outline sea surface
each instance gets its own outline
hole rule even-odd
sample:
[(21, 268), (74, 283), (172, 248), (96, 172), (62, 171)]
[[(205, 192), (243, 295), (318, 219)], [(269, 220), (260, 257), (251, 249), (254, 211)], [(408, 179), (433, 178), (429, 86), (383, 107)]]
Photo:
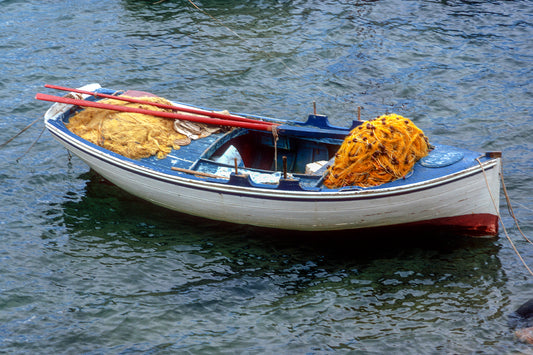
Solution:
[(426, 231), (409, 235), (343, 232), (326, 237), (303, 233), (284, 233), (205, 220), (167, 211), (131, 196), (99, 177), (45, 132), (42, 117), (49, 104), (34, 99), (36, 93), (63, 94), (43, 88), (44, 83), (76, 87), (95, 82), (109, 88), (145, 90), (179, 102), (286, 119), (304, 119), (312, 110), (312, 103), (336, 125), (350, 125), (361, 105), (363, 120), (393, 112), (412, 119), (433, 142), (477, 150), (503, 152), (503, 177), (518, 225), (526, 236), (533, 239), (533, 2), (529, 0), (506, 1), (338, 0), (143, 1), (125, 0), (0, 0), (0, 144), (17, 137), (1, 148), (0, 171), (0, 353), (49, 354), (170, 354), (178, 353), (297, 354), (348, 353), (359, 354), (533, 354), (533, 347), (516, 340), (507, 316), (533, 296), (533, 278), (512, 248), (512, 242), (529, 267), (533, 267), (533, 246), (522, 237), (501, 194), (502, 223), (499, 238), (477, 239)]

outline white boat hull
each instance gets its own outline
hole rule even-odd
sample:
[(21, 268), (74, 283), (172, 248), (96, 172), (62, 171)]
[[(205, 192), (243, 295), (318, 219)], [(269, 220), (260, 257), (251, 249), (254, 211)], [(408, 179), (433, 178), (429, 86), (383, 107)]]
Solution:
[(215, 220), (264, 227), (306, 231), (320, 231), (354, 229), (414, 224), (454, 225), (461, 222), (466, 229), (476, 234), (476, 226), (489, 218), (494, 225), (490, 228), (483, 227), (479, 234), (496, 234), (500, 184), (499, 185), (500, 159), (492, 159), (478, 166), (440, 178), (410, 185), (377, 190), (317, 192), (303, 191), (282, 191), (213, 183), (159, 172), (117, 158), (76, 140), (53, 127), (49, 127), (54, 136), (69, 150), (106, 179), (128, 192), (143, 199), (172, 210)]

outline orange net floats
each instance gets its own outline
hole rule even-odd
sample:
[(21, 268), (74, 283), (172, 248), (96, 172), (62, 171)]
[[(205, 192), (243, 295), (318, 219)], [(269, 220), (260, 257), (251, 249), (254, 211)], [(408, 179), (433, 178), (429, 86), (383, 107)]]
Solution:
[(334, 164), (328, 168), (328, 174), (324, 181), (324, 185), (329, 188), (340, 188), (346, 186), (355, 186), (366, 187), (375, 186), (404, 177), (408, 174), (417, 161), (428, 154), (429, 146), (428, 140), (422, 131), (408, 119), (396, 114), (388, 114), (366, 122), (353, 129), (345, 139), (336, 155)]

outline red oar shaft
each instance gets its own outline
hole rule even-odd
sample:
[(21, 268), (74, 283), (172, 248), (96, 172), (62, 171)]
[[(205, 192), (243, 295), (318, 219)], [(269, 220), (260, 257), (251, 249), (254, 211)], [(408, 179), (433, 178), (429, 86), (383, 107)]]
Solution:
[(134, 103), (147, 104), (162, 108), (174, 110), (207, 116), (215, 118), (245, 122), (255, 123), (259, 123), (267, 125), (275, 125), (271, 122), (266, 122), (248, 118), (227, 114), (188, 107), (181, 107), (159, 103), (155, 103), (129, 97), (108, 95), (108, 94), (99, 93), (78, 89), (46, 84), (45, 87), (53, 89), (74, 92), (102, 98), (109, 98)]
[(178, 119), (209, 124), (245, 128), (259, 130), (270, 131), (275, 127), (271, 124), (261, 123), (260, 121), (252, 122), (244, 122), (238, 121), (196, 116), (169, 112), (156, 111), (117, 105), (113, 105), (97, 102), (50, 95), (38, 93), (35, 98), (39, 100), (62, 103), (84, 107), (91, 107), (116, 111), (138, 113), (161, 117), (171, 119)]

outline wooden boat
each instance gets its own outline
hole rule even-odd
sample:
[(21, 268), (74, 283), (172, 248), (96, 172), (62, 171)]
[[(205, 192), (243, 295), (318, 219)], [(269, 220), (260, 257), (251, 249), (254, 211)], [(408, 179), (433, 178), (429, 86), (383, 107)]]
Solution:
[[(72, 133), (65, 125), (79, 106), (56, 102), (44, 115), (46, 127), (59, 142), (103, 177), (131, 194), (171, 210), (215, 220), (272, 228), (305, 231), (325, 231), (387, 227), (426, 227), (438, 229), (450, 229), (460, 234), (475, 236), (493, 236), (498, 234), (498, 212), (500, 185), (501, 155), (497, 153), (481, 153), (439, 144), (424, 158), (417, 162), (409, 175), (401, 179), (373, 187), (346, 186), (341, 188), (327, 188), (322, 184), (323, 176), (321, 171), (306, 174), (306, 166), (310, 163), (332, 159), (350, 129), (330, 125), (326, 116), (310, 115), (306, 122), (283, 121), (248, 115), (238, 115), (262, 122), (279, 124), (277, 142), (269, 131), (240, 127), (193, 141), (161, 159), (154, 158), (130, 159), (89, 142)], [(116, 93), (94, 84), (81, 89), (104, 94)], [(241, 159), (240, 165), (223, 159), (236, 150)], [(175, 103), (178, 107), (193, 108), (197, 107)], [(285, 170), (281, 166), (285, 156)]]

